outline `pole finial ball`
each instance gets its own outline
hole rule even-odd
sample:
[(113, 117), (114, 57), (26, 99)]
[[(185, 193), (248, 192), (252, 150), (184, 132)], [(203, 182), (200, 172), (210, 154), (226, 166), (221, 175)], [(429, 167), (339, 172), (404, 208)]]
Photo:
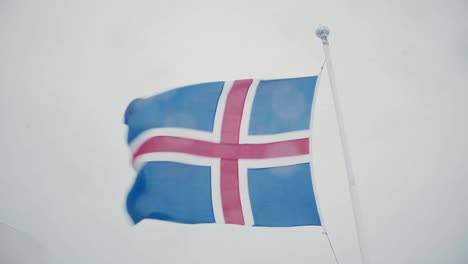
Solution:
[(316, 30), (315, 32), (317, 37), (319, 37), (321, 39), (326, 39), (328, 36), (330, 32), (330, 29), (327, 27), (323, 25), (320, 25)]

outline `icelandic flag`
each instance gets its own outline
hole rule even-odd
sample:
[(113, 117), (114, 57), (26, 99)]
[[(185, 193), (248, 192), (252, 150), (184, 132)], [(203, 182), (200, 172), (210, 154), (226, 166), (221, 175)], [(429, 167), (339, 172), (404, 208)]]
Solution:
[(314, 191), (310, 152), (311, 116), (317, 80), (317, 76), (297, 78), (270, 80), (244, 80), (204, 83), (178, 88), (144, 99), (137, 99), (130, 103), (125, 114), (125, 122), (128, 127), (128, 143), (132, 152), (132, 162), (138, 173), (136, 180), (127, 197), (127, 210), (135, 224), (145, 219), (155, 219), (190, 224), (213, 223), (279, 227), (321, 224)]

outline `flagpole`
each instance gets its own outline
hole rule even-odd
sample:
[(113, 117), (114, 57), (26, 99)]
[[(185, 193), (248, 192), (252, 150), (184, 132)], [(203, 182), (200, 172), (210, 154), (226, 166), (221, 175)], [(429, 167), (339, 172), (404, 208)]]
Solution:
[(369, 260), (367, 252), (367, 246), (364, 234), (364, 228), (361, 221), (362, 217), (360, 202), (355, 179), (353, 172), (350, 154), (343, 120), (343, 116), (340, 104), (339, 96), (337, 92), (335, 81), (334, 70), (330, 56), (328, 36), (330, 32), (329, 28), (325, 26), (319, 26), (315, 33), (322, 41), (323, 48), (325, 55), (325, 60), (327, 67), (332, 95), (339, 131), (347, 175), (349, 192), (351, 197), (351, 205), (354, 217), (360, 255), (362, 264), (369, 264)]

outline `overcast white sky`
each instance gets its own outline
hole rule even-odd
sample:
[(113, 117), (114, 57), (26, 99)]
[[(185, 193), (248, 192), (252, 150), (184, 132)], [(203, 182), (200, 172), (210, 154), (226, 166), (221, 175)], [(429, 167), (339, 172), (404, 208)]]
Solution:
[[(247, 78), (281, 78), (316, 74), (323, 60), (321, 45), (313, 32), (319, 23), (331, 27), (331, 49), (350, 144), (352, 159), (359, 187), (371, 263), (385, 264), (404, 263), (468, 263), (468, 140), (467, 107), (468, 89), (468, 3), (462, 0), (410, 1), (371, 0), (341, 1), (253, 1), (246, 0), (226, 1), (106, 1), (102, 0), (60, 1), (0, 0), (0, 147), (0, 262), (5, 263), (272, 263), (334, 263), (329, 247), (320, 229), (309, 227), (274, 229), (216, 225), (194, 226), (151, 221), (131, 226), (123, 204), (135, 177), (125, 142), (126, 128), (123, 124), (123, 111), (132, 99), (190, 83)], [(359, 263), (354, 227), (327, 78), (322, 79), (314, 117), (314, 160), (320, 206), (339, 259), (343, 264)]]

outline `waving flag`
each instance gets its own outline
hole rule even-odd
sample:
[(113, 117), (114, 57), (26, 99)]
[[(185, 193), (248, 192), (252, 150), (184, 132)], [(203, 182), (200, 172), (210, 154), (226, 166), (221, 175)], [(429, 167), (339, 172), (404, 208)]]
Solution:
[(144, 219), (157, 219), (182, 223), (219, 223), (258, 226), (284, 226), (321, 225), (315, 197), (311, 170), (310, 141), (311, 114), (317, 76), (299, 78), (271, 80), (239, 80), (231, 82), (216, 82), (192, 85), (171, 90), (149, 98), (134, 100), (128, 107), (125, 114), (125, 121), (128, 127), (128, 141), (132, 154), (132, 162), (138, 173), (136, 180), (128, 195), (126, 208), (135, 224)]

